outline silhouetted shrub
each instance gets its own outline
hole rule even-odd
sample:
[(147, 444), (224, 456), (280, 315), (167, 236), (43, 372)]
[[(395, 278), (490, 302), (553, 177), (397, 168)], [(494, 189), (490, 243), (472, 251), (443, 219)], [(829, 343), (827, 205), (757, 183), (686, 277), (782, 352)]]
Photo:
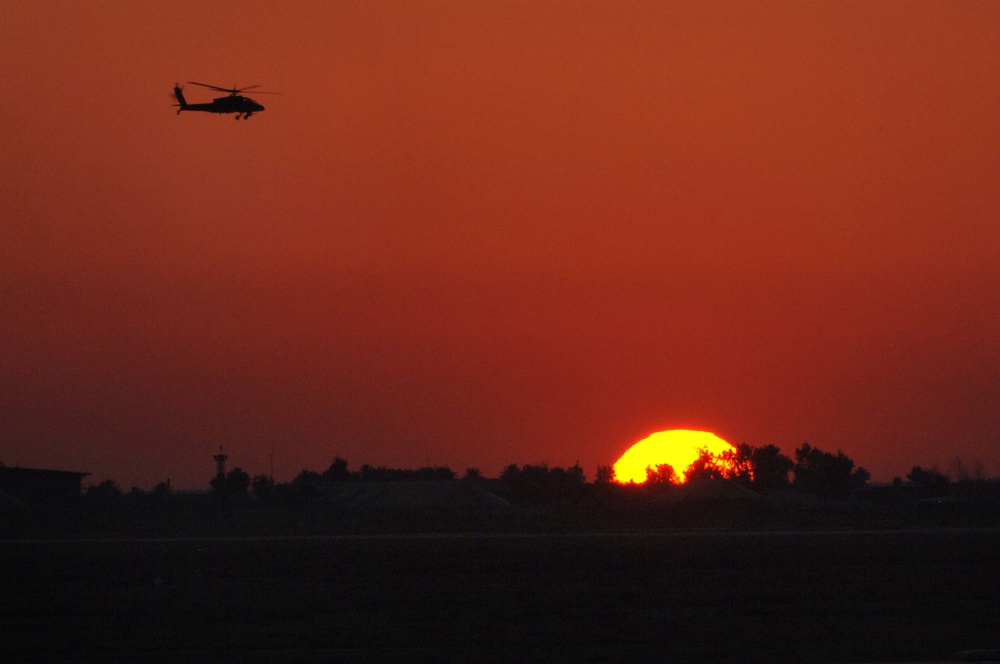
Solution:
[(348, 468), (348, 462), (341, 457), (337, 456), (326, 471), (322, 475), (323, 479), (333, 482), (351, 480), (351, 474)]
[(254, 495), (263, 502), (269, 501), (273, 496), (275, 489), (275, 483), (273, 479), (270, 475), (265, 475), (261, 474), (253, 477), (251, 481), (251, 489)]
[(795, 488), (803, 492), (826, 497), (842, 495), (849, 490), (866, 484), (871, 475), (863, 468), (855, 466), (854, 461), (840, 451), (835, 454), (825, 452), (811, 446), (807, 442), (795, 451), (795, 463), (793, 468)]

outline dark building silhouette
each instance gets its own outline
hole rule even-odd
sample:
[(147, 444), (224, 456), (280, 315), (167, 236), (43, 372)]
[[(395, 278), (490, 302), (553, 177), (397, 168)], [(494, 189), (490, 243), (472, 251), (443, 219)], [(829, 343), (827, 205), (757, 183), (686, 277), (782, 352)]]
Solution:
[(0, 466), (0, 492), (26, 503), (42, 503), (75, 500), (80, 497), (82, 479), (91, 473)]

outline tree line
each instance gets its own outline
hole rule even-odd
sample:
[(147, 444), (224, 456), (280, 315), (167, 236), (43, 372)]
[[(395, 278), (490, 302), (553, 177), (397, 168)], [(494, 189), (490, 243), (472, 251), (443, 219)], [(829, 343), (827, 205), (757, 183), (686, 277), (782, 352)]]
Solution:
[[(870, 473), (841, 451), (830, 453), (805, 443), (794, 451), (794, 459), (785, 455), (774, 444), (756, 447), (743, 443), (732, 449), (716, 454), (702, 448), (696, 459), (678, 476), (676, 470), (668, 464), (647, 467), (645, 487), (660, 489), (681, 483), (702, 480), (728, 480), (762, 494), (791, 488), (804, 493), (828, 497), (841, 495), (866, 485), (870, 479)], [(598, 470), (598, 480), (604, 482), (614, 481), (613, 467), (603, 467)]]
[[(704, 480), (726, 480), (765, 495), (780, 491), (790, 491), (827, 498), (841, 497), (869, 485), (870, 473), (841, 451), (827, 452), (804, 442), (790, 457), (774, 445), (754, 446), (744, 443), (717, 455), (703, 448), (692, 464), (679, 472), (668, 464), (647, 467), (646, 481), (638, 485), (623, 485), (616, 482), (613, 465), (602, 465), (597, 468), (593, 482), (589, 483), (579, 463), (569, 467), (551, 467), (546, 464), (508, 464), (496, 479), (486, 479), (477, 467), (467, 468), (461, 476), (447, 466), (424, 466), (413, 470), (365, 464), (351, 471), (348, 461), (338, 455), (324, 471), (303, 470), (290, 482), (277, 484), (269, 474), (252, 475), (238, 466), (212, 477), (209, 484), (212, 493), (221, 496), (254, 496), (263, 500), (304, 498), (315, 495), (323, 484), (343, 482), (419, 482), (463, 480), (483, 484), (519, 500), (540, 501), (566, 498), (588, 485), (605, 488), (614, 487), (655, 493), (670, 490), (685, 482)], [(982, 463), (976, 462), (970, 470), (956, 458), (951, 477), (938, 469), (914, 466), (904, 479), (896, 477), (892, 484), (910, 486), (921, 496), (944, 495), (954, 486), (983, 481)], [(158, 484), (150, 493), (134, 488), (126, 495), (111, 479), (87, 489), (85, 497), (96, 503), (106, 503), (122, 496), (157, 500), (173, 492), (168, 482)]]

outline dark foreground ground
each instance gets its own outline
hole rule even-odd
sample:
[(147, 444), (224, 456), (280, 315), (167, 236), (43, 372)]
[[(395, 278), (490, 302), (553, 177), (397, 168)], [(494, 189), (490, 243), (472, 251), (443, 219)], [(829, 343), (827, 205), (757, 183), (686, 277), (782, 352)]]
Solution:
[(956, 651), (1000, 648), (1000, 533), (994, 530), (918, 532), (705, 533), (368, 537), (0, 542), (0, 661), (151, 662), (498, 661), (850, 662), (947, 660)]

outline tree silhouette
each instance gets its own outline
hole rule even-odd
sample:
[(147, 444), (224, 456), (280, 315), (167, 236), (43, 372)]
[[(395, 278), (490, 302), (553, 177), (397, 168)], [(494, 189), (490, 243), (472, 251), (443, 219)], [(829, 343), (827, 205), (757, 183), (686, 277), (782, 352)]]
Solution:
[(929, 496), (939, 495), (947, 492), (950, 482), (949, 478), (936, 468), (924, 469), (916, 464), (906, 476), (908, 481), (916, 490), (918, 494)]
[(839, 451), (835, 455), (810, 446), (807, 442), (795, 451), (795, 463), (793, 467), (794, 479), (793, 486), (804, 492), (822, 496), (838, 496), (853, 488), (863, 486), (871, 475), (863, 468), (855, 466), (854, 461)]
[(768, 493), (790, 486), (789, 475), (795, 464), (790, 458), (781, 453), (780, 449), (772, 444), (761, 447), (754, 447), (744, 443), (738, 446), (734, 455), (737, 471), (732, 478), (739, 483), (761, 493)]
[(245, 471), (238, 467), (234, 467), (226, 476), (218, 475), (211, 480), (211, 487), (216, 493), (223, 494), (242, 495), (247, 493), (251, 483), (250, 475)]
[(320, 481), (323, 479), (321, 474), (311, 470), (303, 469), (292, 481), (292, 485), (300, 485), (298, 486), (313, 484)]
[(659, 464), (655, 466), (647, 466), (646, 471), (646, 479), (645, 486), (650, 490), (656, 491), (669, 487), (677, 483), (677, 476), (672, 466), (668, 464)]
[(150, 491), (150, 496), (158, 500), (165, 499), (172, 494), (172, 489), (169, 479), (168, 480), (160, 482)]
[[(280, 485), (276, 489), (280, 499), (307, 500), (316, 496), (319, 492), (318, 485), (325, 481), (320, 474), (314, 471), (304, 469), (287, 485)], [(287, 486), (287, 489), (282, 489), (283, 486)]]
[(109, 479), (88, 488), (85, 493), (84, 498), (87, 503), (95, 505), (106, 506), (114, 504), (123, 498), (124, 495), (122, 491), (113, 480)]
[(436, 481), (447, 481), (455, 479), (455, 472), (446, 466), (438, 466), (429, 469), (431, 470), (430, 479)]
[(951, 478), (955, 483), (962, 484), (970, 482), (972, 478), (969, 471), (961, 457), (957, 456), (952, 460), (950, 467), (950, 472)]
[(532, 501), (557, 499), (561, 500), (574, 498), (585, 483), (585, 478), (582, 468), (577, 464), (568, 469), (559, 467), (549, 468), (546, 464), (536, 465), (528, 464), (519, 467), (515, 464), (510, 464), (503, 471), (500, 478), (511, 490), (516, 497)]
[(614, 482), (615, 478), (615, 472), (613, 466), (598, 466), (595, 478), (595, 484), (601, 486), (607, 486)]
[(684, 472), (685, 481), (698, 480), (715, 480), (727, 477), (725, 465), (725, 458), (720, 455), (715, 455), (706, 448), (699, 449), (698, 457), (692, 462)]
[(323, 479), (333, 482), (338, 481), (345, 481), (351, 479), (351, 474), (348, 469), (348, 462), (341, 457), (337, 456), (326, 471), (322, 473)]
[(269, 500), (273, 495), (275, 491), (275, 483), (272, 477), (269, 475), (260, 474), (253, 477), (251, 481), (251, 490), (256, 497), (262, 501)]
[(500, 480), (509, 485), (517, 483), (520, 479), (521, 469), (517, 464), (510, 464), (504, 468), (500, 476)]
[(251, 482), (251, 476), (245, 471), (238, 467), (234, 467), (228, 474), (226, 478), (226, 488), (227, 492), (237, 495), (242, 495), (248, 492)]
[(735, 448), (722, 451), (717, 456), (725, 478), (745, 486), (750, 486), (753, 480), (754, 470), (751, 458), (752, 448), (744, 443)]
[(376, 467), (366, 463), (362, 465), (357, 474), (352, 476), (363, 482), (400, 481), (447, 481), (455, 478), (455, 473), (448, 466), (441, 466), (437, 467), (425, 466), (418, 469), (401, 469), (382, 466)]

